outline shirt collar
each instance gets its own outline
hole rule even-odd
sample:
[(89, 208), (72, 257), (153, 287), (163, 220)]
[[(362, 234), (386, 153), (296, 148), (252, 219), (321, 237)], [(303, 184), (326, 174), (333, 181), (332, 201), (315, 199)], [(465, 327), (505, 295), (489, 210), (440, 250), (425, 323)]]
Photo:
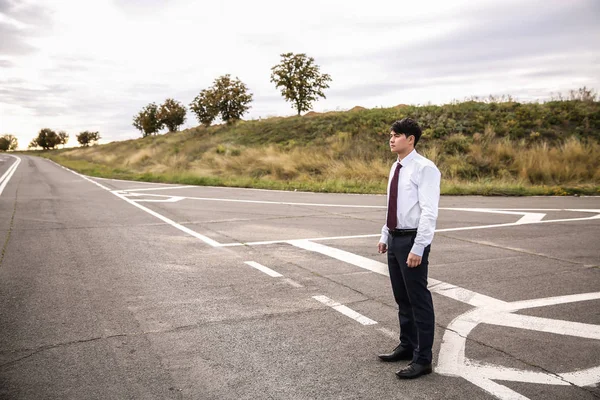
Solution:
[(401, 160), (397, 160), (403, 167), (407, 166), (415, 157), (417, 154), (416, 150), (414, 148), (408, 155)]

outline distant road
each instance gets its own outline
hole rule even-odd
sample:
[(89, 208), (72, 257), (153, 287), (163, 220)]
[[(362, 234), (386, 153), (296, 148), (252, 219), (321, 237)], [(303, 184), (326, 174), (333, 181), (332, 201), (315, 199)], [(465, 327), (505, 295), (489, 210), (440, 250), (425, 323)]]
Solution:
[(600, 199), (592, 197), (570, 198), (520, 198), (444, 197), (429, 270), (437, 318), (435, 353), (436, 373), (413, 382), (398, 381), (393, 373), (402, 366), (378, 363), (376, 353), (391, 350), (397, 343), (397, 314), (386, 274), (385, 256), (377, 254), (376, 244), (385, 214), (385, 196), (326, 194), (153, 184), (83, 177), (40, 157), (0, 155), (0, 399), (473, 399), (544, 398), (598, 399), (600, 370)]

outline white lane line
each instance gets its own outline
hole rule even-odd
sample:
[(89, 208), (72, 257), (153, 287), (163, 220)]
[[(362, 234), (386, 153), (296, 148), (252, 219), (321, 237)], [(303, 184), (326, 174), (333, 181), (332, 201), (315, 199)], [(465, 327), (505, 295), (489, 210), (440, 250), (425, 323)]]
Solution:
[(110, 191), (115, 195), (136, 207), (150, 214), (172, 226), (204, 242), (209, 245), (214, 247), (218, 247), (219, 243), (208, 237), (200, 234), (152, 210), (137, 203), (137, 202), (127, 198), (118, 191)]
[(596, 300), (600, 299), (600, 292), (593, 292), (591, 293), (586, 293), (570, 295), (559, 296), (548, 298), (535, 299), (511, 302), (506, 309), (508, 311), (516, 311), (524, 309), (534, 308), (562, 304), (592, 300)]
[(536, 213), (521, 211), (511, 211), (503, 209), (483, 208), (444, 208), (447, 210), (462, 211), (471, 212), (490, 213), (494, 214), (517, 215), (523, 215), (515, 224), (526, 224), (534, 222), (541, 221), (545, 217), (546, 213)]
[(164, 190), (179, 189), (192, 188), (196, 186), (168, 186), (166, 187), (145, 188), (129, 189), (122, 189), (123, 191), (128, 192), (132, 192), (158, 190)]
[[(239, 199), (217, 198), (195, 197), (190, 197), (186, 196), (185, 199), (193, 200), (210, 201), (225, 202), (244, 203), (259, 204), (282, 205), (308, 206), (317, 207), (329, 207), (352, 208), (382, 209), (387, 208), (384, 206), (358, 205), (333, 204), (317, 203), (288, 202), (283, 202), (260, 200), (245, 200)], [(147, 194), (145, 192), (144, 196), (171, 197), (167, 195)], [(137, 190), (131, 190), (129, 194), (136, 195)]]
[(123, 195), (121, 190), (113, 190), (85, 176), (67, 168), (51, 160), (48, 160), (60, 167), (106, 190), (132, 205), (148, 213), (174, 227), (192, 236), (197, 238), (211, 246), (217, 247), (221, 244), (184, 226), (179, 224), (172, 220), (150, 209), (139, 204), (135, 201), (129, 199), (124, 195)]
[(166, 199), (160, 199), (162, 200), (156, 199), (137, 199), (134, 201), (139, 202), (150, 202), (163, 203), (176, 202), (186, 199), (183, 197), (177, 196), (173, 196)]
[(61, 165), (57, 163), (52, 160), (46, 159), (49, 161), (59, 167), (76, 175), (90, 182), (107, 191), (111, 191), (111, 189), (91, 179), (86, 176), (79, 173)]
[(327, 296), (320, 295), (318, 296), (313, 296), (313, 300), (314, 299), (330, 307), (348, 317), (364, 325), (373, 325), (377, 324), (377, 322), (368, 318), (357, 312), (327, 297)]
[(598, 377), (600, 377), (600, 366), (592, 368), (586, 370), (560, 374), (562, 378), (578, 386), (592, 386), (598, 384)]
[(428, 282), (430, 291), (461, 302), (477, 307), (499, 308), (503, 310), (507, 303), (503, 301), (463, 288), (447, 283), (432, 278), (428, 278)]
[(516, 328), (541, 332), (552, 333), (562, 335), (578, 337), (590, 339), (600, 340), (600, 326), (596, 325), (568, 321), (544, 318), (526, 315), (521, 315), (509, 313), (495, 313), (484, 316), (480, 319), (480, 323), (485, 323), (500, 326)]
[(504, 400), (528, 400), (530, 399), (511, 389), (507, 387), (494, 382), (478, 374), (474, 373), (466, 374), (466, 372), (463, 376), (464, 379), (481, 388), (499, 399)]
[(17, 168), (21, 161), (21, 158), (16, 156), (10, 155), (8, 155), (16, 159), (17, 161), (11, 165), (7, 171), (0, 178), (0, 195), (1, 195), (4, 189), (12, 177)]
[(367, 234), (365, 235), (337, 236), (333, 237), (320, 237), (300, 239), (287, 239), (266, 241), (248, 242), (244, 242), (226, 243), (219, 245), (222, 247), (228, 247), (260, 245), (279, 244), (284, 243), (288, 243), (291, 241), (298, 241), (296, 240), (305, 241), (310, 241), (337, 240), (348, 239), (363, 238), (380, 237), (382, 234)]
[[(482, 225), (462, 227), (439, 229), (435, 230), (436, 233), (462, 231), (497, 228), (519, 226), (533, 224), (538, 224), (564, 222), (586, 221), (600, 219), (600, 209), (588, 209), (584, 210), (574, 209), (564, 209), (563, 211), (571, 211), (595, 213), (598, 215), (586, 217), (550, 220), (545, 220), (535, 221), (531, 220), (522, 222), (521, 220), (512, 223), (508, 223), (488, 225)], [(219, 245), (222, 247), (228, 247), (261, 245), (265, 245), (285, 243), (289, 243), (293, 241), (309, 241), (342, 240), (361, 238), (380, 237), (380, 233), (374, 234), (351, 235), (345, 236), (323, 237), (319, 237), (300, 239), (287, 239), (266, 241), (225, 243)]]
[[(342, 250), (324, 245), (304, 240), (294, 240), (287, 243), (297, 247), (322, 254), (366, 270), (374, 272), (385, 276), (389, 276), (388, 265), (383, 263)], [(431, 291), (442, 295), (471, 305), (477, 307), (502, 307), (506, 302), (466, 289), (458, 287), (454, 285), (429, 278), (429, 287)]]
[(245, 261), (245, 265), (246, 264), (268, 275), (272, 277), (282, 277), (283, 275), (271, 269), (256, 262), (252, 261)]
[(319, 253), (330, 257), (359, 267), (383, 275), (389, 276), (387, 265), (368, 258), (357, 255), (349, 252), (324, 245), (323, 244), (315, 243), (305, 240), (294, 240), (287, 242), (290, 244), (299, 248)]

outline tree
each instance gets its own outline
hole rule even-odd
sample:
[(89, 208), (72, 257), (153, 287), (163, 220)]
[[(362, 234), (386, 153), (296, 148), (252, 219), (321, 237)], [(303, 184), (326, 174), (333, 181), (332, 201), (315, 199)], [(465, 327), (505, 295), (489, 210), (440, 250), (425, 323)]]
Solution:
[(58, 134), (59, 140), (59, 144), (62, 144), (64, 149), (64, 147), (69, 139), (69, 135), (64, 131), (59, 131)]
[(169, 132), (173, 132), (177, 131), (178, 127), (184, 124), (186, 117), (186, 108), (179, 102), (173, 99), (169, 98), (160, 106), (157, 115), (157, 117), (161, 123), (162, 123), (168, 128)]
[(144, 138), (145, 137), (156, 133), (165, 126), (158, 117), (158, 106), (154, 103), (150, 103), (145, 107), (136, 115), (134, 119), (133, 126), (142, 132)]
[(29, 145), (29, 148), (41, 147), (43, 150), (52, 149), (57, 146), (60, 142), (60, 138), (58, 134), (54, 131), (48, 128), (45, 128), (40, 130), (37, 137), (33, 139)]
[(190, 109), (195, 113), (199, 121), (206, 126), (210, 125), (216, 117), (220, 114), (222, 120), (228, 124), (232, 124), (239, 120), (246, 111), (250, 108), (249, 103), (251, 103), (253, 95), (248, 90), (247, 86), (237, 78), (233, 79), (227, 74), (216, 79), (211, 88), (202, 90), (190, 105)]
[(99, 132), (84, 131), (82, 132), (76, 136), (78, 142), (84, 147), (86, 147), (98, 141), (100, 138)]
[(0, 137), (0, 151), (12, 151), (16, 150), (18, 146), (18, 141), (17, 139), (14, 135), (8, 134)]
[(281, 63), (271, 68), (272, 72), (270, 81), (276, 84), (276, 88), (280, 89), (283, 97), (288, 101), (292, 102), (299, 115), (304, 111), (309, 111), (313, 102), (319, 97), (326, 98), (323, 90), (329, 88), (328, 82), (332, 80), (329, 74), (320, 73), (320, 67), (314, 63), (314, 58), (310, 57), (303, 53), (299, 54), (285, 53), (281, 55)]
[(215, 92), (210, 89), (203, 89), (200, 93), (194, 100), (190, 105), (190, 109), (195, 113), (199, 122), (205, 126), (210, 126), (219, 114), (218, 103)]

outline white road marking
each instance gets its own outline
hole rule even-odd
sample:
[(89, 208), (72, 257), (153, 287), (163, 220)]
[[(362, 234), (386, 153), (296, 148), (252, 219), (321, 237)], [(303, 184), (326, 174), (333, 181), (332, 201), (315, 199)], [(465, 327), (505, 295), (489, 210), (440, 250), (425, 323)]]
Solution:
[[(511, 314), (519, 309), (597, 299), (600, 292), (508, 303), (465, 289), (431, 279), (430, 284), (433, 292), (467, 303), (476, 307), (454, 319), (447, 328), (443, 337), (436, 371), (443, 374), (462, 377), (480, 387), (500, 399), (528, 399), (518, 393), (504, 386), (492, 381), (492, 379), (547, 383), (564, 385), (563, 380), (574, 385), (591, 385), (600, 382), (600, 367), (556, 375), (542, 372), (534, 372), (515, 370), (499, 366), (477, 364), (465, 358), (465, 348), (468, 335), (478, 324), (484, 322), (490, 324), (523, 328), (579, 337), (596, 338), (600, 337), (600, 326)], [(363, 261), (366, 269), (387, 276), (385, 264), (336, 249), (329, 250), (323, 245), (314, 246), (306, 240), (285, 240), (268, 242), (273, 243), (286, 242), (301, 248), (318, 252), (363, 268)], [(522, 218), (515, 223), (444, 229), (436, 231), (442, 232), (515, 226), (526, 224), (565, 222), (600, 219), (600, 209), (569, 209), (565, 211), (587, 212), (597, 214), (590, 217), (552, 220), (539, 220), (539, 216)], [(224, 246), (217, 242), (180, 225), (126, 198), (122, 191), (110, 192), (160, 219), (193, 236), (197, 237), (213, 246)], [(313, 298), (366, 325), (378, 323), (324, 296), (314, 296)], [(264, 204), (319, 205), (308, 203), (257, 202)], [(111, 190), (84, 176), (70, 171), (107, 190)], [(369, 235), (349, 236), (343, 238), (368, 237), (376, 237), (380, 234)], [(370, 208), (383, 208), (375, 206), (364, 206)], [(353, 207), (345, 204), (340, 207)], [(521, 213), (525, 216), (533, 213)], [(221, 199), (226, 202), (232, 199)], [(322, 205), (330, 207), (335, 205)]]
[(546, 213), (536, 213), (521, 211), (517, 211), (501, 209), (485, 208), (441, 208), (446, 210), (461, 211), (473, 212), (488, 213), (498, 214), (515, 215), (522, 215), (522, 218), (518, 220), (515, 224), (526, 224), (541, 221), (545, 217)]
[(256, 262), (252, 261), (245, 261), (245, 265), (246, 264), (268, 275), (272, 277), (282, 277), (283, 275), (271, 269)]
[(122, 191), (126, 192), (137, 192), (141, 191), (158, 190), (165, 190), (178, 189), (193, 188), (196, 186), (165, 186), (161, 187), (147, 188), (125, 189)]
[[(194, 197), (186, 196), (185, 199), (191, 200), (210, 201), (223, 202), (244, 203), (259, 204), (282, 205), (302, 206), (321, 207), (329, 207), (354, 208), (386, 209), (386, 206), (357, 205), (334, 204), (320, 203), (285, 202), (258, 200), (249, 200), (235, 199), (223, 198), (201, 197)], [(145, 196), (170, 197), (166, 195), (150, 194), (144, 194)], [(132, 195), (140, 195), (134, 192), (141, 191), (139, 190), (133, 190), (129, 192)], [(152, 190), (150, 189), (141, 189), (144, 190)]]
[(164, 216), (152, 210), (137, 203), (137, 202), (127, 198), (121, 190), (113, 190), (85, 176), (58, 164), (51, 160), (49, 160), (58, 166), (104, 189), (110, 192), (116, 196), (138, 208), (160, 219), (170, 225), (192, 236), (197, 238), (211, 246), (216, 247), (220, 244), (209, 237), (200, 234), (184, 226), (179, 224)]
[[(541, 214), (533, 216), (534, 213), (529, 213), (531, 216), (526, 215), (516, 222), (510, 223), (495, 224), (439, 229), (435, 230), (436, 233), (485, 229), (518, 226), (532, 224), (584, 221), (591, 220), (600, 219), (600, 209), (561, 209), (557, 211), (566, 211), (596, 213), (596, 215), (585, 217), (550, 220), (536, 220)], [(222, 247), (232, 247), (250, 245), (250, 246), (261, 245), (266, 245), (284, 243), (289, 243), (293, 241), (311, 241), (309, 242), (319, 241), (344, 240), (360, 238), (381, 237), (380, 233), (374, 234), (350, 235), (345, 236), (323, 237), (317, 237), (301, 239), (286, 239), (265, 241), (224, 243), (218, 245)], [(468, 210), (466, 209), (447, 209), (450, 210)]]
[(200, 234), (152, 210), (139, 204), (135, 201), (127, 198), (118, 191), (111, 191), (111, 193), (140, 209), (150, 214), (172, 226), (202, 241), (211, 246), (215, 247), (219, 246), (219, 243), (208, 237)]
[(328, 306), (354, 320), (364, 325), (373, 325), (377, 324), (377, 322), (368, 318), (357, 312), (327, 297), (327, 296), (320, 295), (318, 296), (313, 296), (313, 300), (314, 299)]
[[(512, 314), (521, 309), (600, 299), (600, 292), (587, 293), (513, 302), (507, 302), (447, 283), (429, 278), (429, 288), (433, 292), (476, 307), (454, 319), (447, 327), (443, 337), (436, 370), (440, 374), (461, 377), (477, 385), (501, 400), (528, 398), (491, 380), (500, 380), (561, 385), (571, 384), (581, 386), (590, 385), (600, 382), (599, 366), (580, 371), (560, 374), (551, 374), (544, 372), (515, 370), (499, 366), (479, 364), (467, 359), (465, 355), (466, 341), (469, 334), (476, 326), (482, 323), (571, 336), (600, 340), (600, 326), (575, 322)], [(382, 275), (388, 276), (387, 266), (382, 263), (338, 249), (323, 245), (299, 240), (287, 242), (295, 246), (306, 250), (313, 251)]]
[(21, 161), (21, 158), (16, 156), (11, 155), (7, 155), (14, 158), (16, 159), (16, 160), (6, 172), (0, 178), (0, 195), (1, 195), (4, 189), (12, 177), (17, 168)]
[(511, 302), (507, 306), (506, 311), (516, 311), (524, 309), (534, 308), (576, 302), (600, 299), (600, 291), (595, 293), (589, 293), (559, 296), (549, 298), (535, 299)]
[(306, 240), (293, 240), (288, 242), (289, 244), (307, 250), (323, 254), (333, 258), (359, 267), (371, 271), (388, 276), (388, 269), (387, 265), (365, 257), (359, 256), (355, 254), (320, 244), (311, 242)]
[(480, 319), (480, 323), (485, 323), (499, 326), (510, 327), (541, 332), (551, 333), (576, 337), (600, 340), (600, 326), (596, 325), (568, 321), (544, 318), (526, 315), (518, 315), (510, 313), (495, 313), (484, 316)]
[(158, 200), (160, 199), (137, 199), (134, 201), (139, 202), (154, 202), (161, 203), (176, 202), (180, 201), (184, 199), (184, 197), (174, 196), (173, 196), (166, 199)]

